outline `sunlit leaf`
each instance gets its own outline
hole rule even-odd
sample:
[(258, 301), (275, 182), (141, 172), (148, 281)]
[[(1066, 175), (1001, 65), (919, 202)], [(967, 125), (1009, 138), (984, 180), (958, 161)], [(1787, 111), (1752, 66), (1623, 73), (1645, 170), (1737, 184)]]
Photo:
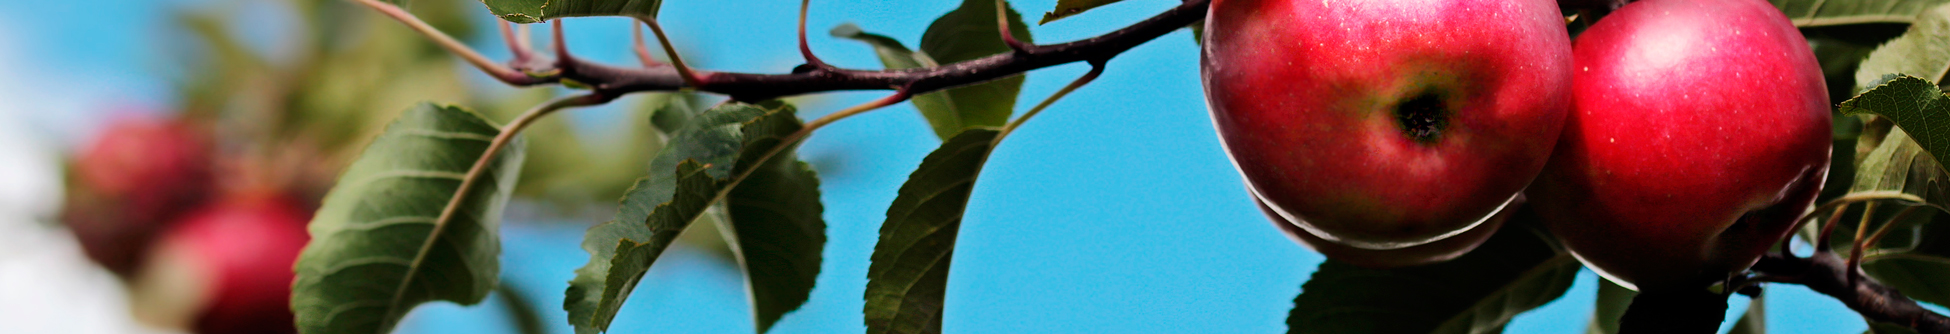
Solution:
[(293, 289), (292, 304), (299, 328), (306, 333), (386, 333), (413, 307), (422, 303), (439, 300), (468, 305), (480, 302), (497, 285), (499, 270), (498, 222), (523, 160), (522, 142), (514, 142), (490, 160), (487, 171), (462, 199), (452, 220), (437, 222), (470, 168), (481, 156), (499, 129), (473, 112), (454, 107), (422, 103), (401, 114), (342, 175), (309, 226), (313, 239), (295, 264), (298, 277)]
[(1902, 128), (1895, 128), (1886, 136), (1881, 145), (1864, 157), (1850, 193), (1871, 192), (1900, 192), (1918, 196), (1930, 205), (1940, 208), (1950, 208), (1950, 175), (1946, 175), (1944, 168), (1916, 141)]
[(998, 132), (987, 129), (971, 129), (951, 138), (926, 158), (900, 189), (880, 230), (880, 237), (871, 258), (866, 291), (865, 320), (869, 333), (940, 333), (946, 280), (959, 226), (976, 178), (988, 156)]
[(1902, 35), (1878, 48), (1863, 60), (1855, 76), (1858, 92), (1879, 84), (1886, 75), (1901, 74), (1936, 81), (1943, 80), (1946, 74), (1950, 72), (1950, 6), (1939, 6), (1921, 14), (1918, 20)]

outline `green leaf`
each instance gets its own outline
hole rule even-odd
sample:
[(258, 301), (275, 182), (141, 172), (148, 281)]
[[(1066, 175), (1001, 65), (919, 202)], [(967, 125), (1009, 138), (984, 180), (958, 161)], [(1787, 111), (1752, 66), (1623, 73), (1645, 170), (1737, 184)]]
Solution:
[(500, 130), (475, 113), (460, 108), (423, 103), (404, 111), (343, 173), (308, 227), (313, 239), (296, 262), (297, 279), (293, 287), (292, 304), (299, 328), (306, 333), (386, 333), (414, 306), (439, 299), (467, 305), (481, 302), (498, 283), (500, 243), (497, 236), (500, 217), (520, 170), (524, 154), (521, 141), (514, 141), (490, 160), (487, 171), (461, 200), (454, 217), (443, 225), (437, 221), (470, 168), (480, 157)]
[(1845, 1), (1805, 0), (1769, 0), (1772, 4), (1783, 11), (1797, 27), (1815, 27), (1858, 24), (1887, 23), (1905, 24), (1914, 22), (1918, 14), (1950, 1), (1940, 0), (1867, 0)]
[[(638, 181), (625, 196), (615, 217), (610, 221), (591, 228), (586, 234), (582, 248), (591, 254), (590, 262), (578, 270), (568, 289), (564, 307), (569, 313), (569, 321), (581, 334), (604, 331), (635, 286), (656, 259), (680, 233), (715, 203), (725, 187), (734, 183), (733, 177), (753, 168), (747, 165), (754, 156), (775, 148), (781, 138), (799, 130), (800, 124), (792, 107), (777, 101), (755, 105), (738, 103), (722, 105), (697, 115), (685, 129), (671, 135), (670, 143), (650, 162), (651, 176)], [(758, 183), (760, 187), (788, 187), (811, 173), (797, 173)], [(794, 203), (771, 218), (797, 218), (806, 208), (805, 203)], [(762, 168), (750, 174), (756, 175), (787, 168)], [(795, 224), (799, 222), (765, 222), (781, 224)], [(817, 197), (795, 199), (817, 201)], [(767, 289), (777, 282), (767, 282)]]
[(1599, 289), (1597, 293), (1593, 318), (1587, 327), (1587, 333), (1594, 334), (1613, 334), (1618, 333), (1621, 318), (1629, 306), (1632, 298), (1636, 296), (1637, 292), (1612, 282), (1604, 278), (1599, 278)]
[(1766, 334), (1766, 321), (1764, 297), (1758, 295), (1754, 298), (1752, 298), (1746, 311), (1742, 316), (1726, 334)]
[[(878, 58), (887, 69), (905, 69), (940, 66), (939, 64), (924, 54), (911, 50), (893, 38), (883, 35), (864, 32), (860, 27), (850, 23), (844, 23), (828, 31), (831, 36), (856, 40), (865, 43), (874, 48)], [(928, 96), (933, 94), (922, 95)]]
[[(1939, 156), (1938, 152), (1950, 152), (1950, 99), (1932, 83), (1926, 80), (1908, 76), (1897, 76), (1843, 103), (1838, 108), (1843, 115), (1862, 114), (1873, 114), (1890, 119), (1899, 128), (1903, 130), (1920, 145), (1921, 149), (1933, 157)], [(1874, 177), (1878, 169), (1866, 165), (1875, 153), (1865, 159), (1863, 168), (1858, 168), (1858, 175), (1869, 174), (1868, 176), (1858, 176), (1858, 181), (1865, 177)], [(1857, 189), (1875, 185), (1856, 185)], [(1884, 139), (1885, 147), (1890, 140)]]
[(1094, 8), (1118, 2), (1119, 0), (1058, 0), (1054, 10), (1046, 13), (1042, 18), (1038, 24), (1041, 25), (1079, 14)]
[[(983, 83), (953, 88), (914, 97), (913, 103), (930, 123), (938, 137), (945, 141), (966, 129), (981, 127), (998, 127), (1004, 124), (1012, 113), (1024, 80), (1025, 75), (1014, 75)], [(942, 65), (982, 58), (1012, 51), (1001, 39), (994, 0), (964, 0), (961, 7), (942, 16), (932, 23), (921, 39), (920, 53)], [(1033, 43), (1032, 36), (1018, 13), (1011, 9), (1007, 13), (1011, 34), (1018, 40), (1025, 43)]]
[(1917, 141), (1913, 140), (1903, 128), (1896, 128), (1886, 135), (1880, 145), (1863, 158), (1850, 193), (1873, 192), (1899, 192), (1919, 196), (1926, 203), (1938, 208), (1950, 208), (1950, 177), (1946, 177), (1945, 170)]
[(1303, 285), (1288, 318), (1289, 333), (1408, 333), (1417, 332), (1462, 333), (1496, 333), (1514, 316), (1560, 297), (1568, 290), (1581, 266), (1570, 255), (1557, 253), (1537, 233), (1519, 226), (1506, 226), (1476, 250), (1448, 262), (1398, 269), (1374, 269), (1358, 267), (1330, 259)]
[(519, 289), (509, 282), (501, 282), (493, 295), (500, 297), (504, 303), (504, 313), (514, 324), (515, 332), (522, 334), (547, 334), (548, 330), (542, 319), (541, 313), (533, 301), (521, 293)]
[[(494, 15), (513, 23), (535, 23), (562, 17), (602, 16), (656, 17), (662, 0), (481, 0)], [(403, 2), (405, 0), (387, 0)]]
[(1865, 260), (1862, 266), (1865, 273), (1886, 285), (1896, 288), (1906, 296), (1916, 300), (1942, 305), (1950, 301), (1950, 282), (1945, 282), (1944, 277), (1950, 274), (1950, 258), (1937, 254), (1927, 254), (1919, 252), (1908, 252), (1874, 257), (1870, 260)]
[[(807, 301), (819, 271), (826, 239), (818, 177), (808, 164), (798, 160), (791, 151), (784, 151), (758, 166), (726, 195), (726, 214), (734, 237), (729, 247), (736, 253), (744, 271), (753, 306), (757, 333), (764, 333), (786, 313), (796, 309)], [(766, 151), (750, 149), (777, 147), (782, 137), (748, 137), (746, 149), (737, 162), (738, 166), (751, 166)], [(799, 129), (798, 122), (769, 122), (746, 125), (746, 133), (786, 135)], [(760, 126), (778, 127), (773, 129), (754, 129)]]
[(1921, 14), (1916, 22), (1903, 34), (1872, 52), (1860, 65), (1854, 78), (1859, 91), (1880, 83), (1885, 75), (1900, 74), (1922, 78), (1932, 81), (1942, 80), (1950, 70), (1950, 6), (1938, 6)]
[(956, 235), (975, 182), (999, 132), (988, 129), (971, 129), (953, 137), (927, 156), (899, 191), (880, 230), (880, 238), (871, 257), (865, 297), (865, 322), (869, 333), (940, 333), (946, 280)]

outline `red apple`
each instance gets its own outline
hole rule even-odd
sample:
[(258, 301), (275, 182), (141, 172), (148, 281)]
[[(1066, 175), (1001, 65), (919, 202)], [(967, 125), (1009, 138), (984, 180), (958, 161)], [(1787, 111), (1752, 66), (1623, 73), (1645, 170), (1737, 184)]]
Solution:
[(1202, 73), (1212, 117), (1229, 155), (1252, 191), (1277, 216), (1321, 239), (1361, 249), (1399, 249), (1429, 243), (1470, 231), (1500, 210), (1537, 176), (1549, 156), (1569, 102), (1570, 44), (1564, 21), (1553, 0), (1408, 0), (1394, 1), (1214, 0), (1203, 43)]
[(1804, 38), (1781, 12), (1762, 0), (1645, 0), (1625, 6), (1585, 30), (1576, 43), (1573, 109), (1550, 165), (1531, 190), (1530, 197), (1548, 227), (1574, 255), (1606, 277), (1628, 287), (1658, 289), (1703, 287), (1750, 267), (1766, 249), (1787, 235), (1796, 218), (1810, 207), (1826, 176), (1831, 144), (1831, 116), (1821, 69)]
[(1487, 240), (1516, 212), (1514, 206), (1522, 205), (1520, 197), (1511, 207), (1501, 211), (1487, 221), (1461, 234), (1433, 242), (1404, 248), (1382, 250), (1364, 249), (1327, 241), (1313, 235), (1286, 220), (1275, 212), (1262, 201), (1255, 199), (1263, 213), (1292, 240), (1329, 258), (1362, 267), (1384, 269), (1438, 263), (1453, 259), (1469, 252)]
[(73, 168), (73, 184), (63, 208), (63, 220), (75, 234), (89, 257), (117, 274), (127, 274), (134, 269), (153, 236), (178, 215), (200, 203), (212, 189), (212, 149), (209, 139), (194, 127), (175, 120), (129, 117), (115, 120), (76, 156)]
[(286, 198), (272, 195), (242, 195), (227, 198), (191, 213), (159, 239), (151, 259), (133, 285), (137, 315), (153, 323), (186, 325), (203, 334), (252, 333), (296, 333), (294, 319), (289, 307), (290, 288), (295, 277), (293, 265), (309, 238), (306, 228), (310, 215)]

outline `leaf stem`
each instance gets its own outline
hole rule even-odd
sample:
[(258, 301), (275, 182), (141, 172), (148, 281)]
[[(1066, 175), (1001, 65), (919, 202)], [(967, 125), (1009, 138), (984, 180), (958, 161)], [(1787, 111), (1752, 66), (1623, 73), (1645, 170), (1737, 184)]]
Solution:
[[(691, 89), (730, 96), (733, 100), (750, 102), (811, 93), (852, 90), (899, 90), (910, 96), (993, 80), (1033, 70), (1075, 62), (1108, 59), (1149, 41), (1203, 19), (1212, 0), (1189, 0), (1173, 8), (1131, 25), (1098, 36), (1071, 42), (1046, 45), (1023, 45), (1026, 49), (940, 66), (895, 70), (853, 70), (828, 67), (782, 74), (765, 74), (699, 71), (679, 64), (673, 67), (623, 68), (583, 62), (558, 62), (561, 68), (537, 68), (521, 73), (496, 65), (456, 42), (442, 44), (449, 50), (463, 56), (486, 72), (511, 85), (524, 86), (572, 81), (592, 87), (601, 94), (615, 96), (637, 92)], [(356, 0), (376, 8), (411, 26), (418, 32), (437, 40), (452, 40), (397, 8), (374, 0)], [(641, 17), (663, 41), (667, 51), (675, 54), (654, 18)], [(674, 56), (671, 63), (680, 63)]]
[[(1077, 89), (1089, 83), (1101, 75), (1105, 67), (1105, 61), (1090, 61), (1091, 70), (1051, 95), (1033, 107), (1022, 116), (1004, 126), (999, 132), (993, 142), (998, 143), (1028, 120), (1037, 115), (1058, 100)], [(991, 144), (992, 148), (996, 144)]]
[(667, 56), (684, 84), (693, 87), (697, 87), (701, 86), (704, 79), (689, 67), (685, 63), (675, 50), (670, 40), (658, 22), (654, 17), (639, 17), (638, 19), (650, 27), (653, 32), (658, 39)]
[(1878, 227), (1874, 233), (1866, 238), (1862, 238), (1860, 232), (1857, 233), (1858, 241), (1852, 248), (1847, 264), (1847, 268), (1858, 268), (1863, 260), (1865, 251), (1874, 246), (1890, 231), (1892, 226), (1902, 223), (1905, 218), (1923, 208), (1925, 206), (1910, 206), (1905, 208), (1883, 224), (1882, 226)]
[(493, 77), (504, 82), (515, 85), (528, 85), (538, 83), (529, 76), (492, 61), (477, 51), (441, 31), (401, 8), (392, 4), (381, 2), (377, 0), (354, 0), (359, 3), (376, 10), (406, 25), (414, 31), (432, 40), (443, 49), (460, 57), (467, 62)]

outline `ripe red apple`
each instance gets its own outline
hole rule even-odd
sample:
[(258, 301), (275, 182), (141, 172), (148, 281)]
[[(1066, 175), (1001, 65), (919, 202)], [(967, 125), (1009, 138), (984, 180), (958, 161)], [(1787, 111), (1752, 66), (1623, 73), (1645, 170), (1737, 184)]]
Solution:
[(134, 269), (155, 234), (178, 215), (200, 203), (212, 189), (212, 149), (209, 139), (195, 127), (175, 120), (127, 117), (114, 120), (74, 158), (73, 185), (64, 204), (63, 221), (71, 228), (88, 256), (114, 273), (127, 274)]
[(1530, 197), (1548, 226), (1574, 255), (1603, 275), (1626, 287), (1658, 289), (1703, 287), (1751, 266), (1766, 249), (1786, 236), (1797, 217), (1808, 209), (1825, 180), (1831, 146), (1830, 111), (1821, 69), (1804, 38), (1781, 12), (1762, 0), (1644, 0), (1623, 7), (1586, 30), (1575, 43), (1574, 105), (1550, 165), (1532, 188)]
[(1554, 0), (1410, 0), (1392, 1), (1214, 0), (1203, 43), (1202, 74), (1213, 120), (1230, 156), (1251, 190), (1277, 216), (1321, 239), (1363, 249), (1397, 249), (1429, 243), (1466, 232), (1493, 216), (1534, 179), (1550, 155), (1568, 104), (1571, 65), (1569, 36)]
[(152, 323), (186, 325), (203, 334), (254, 333), (296, 333), (294, 319), (289, 307), (290, 288), (295, 276), (292, 266), (310, 237), (305, 229), (311, 215), (283, 196), (252, 194), (231, 196), (190, 213), (164, 234), (132, 288), (138, 316)]
[(1329, 258), (1362, 267), (1384, 269), (1437, 263), (1447, 261), (1468, 253), (1487, 240), (1516, 212), (1515, 207), (1522, 204), (1521, 196), (1510, 208), (1501, 211), (1490, 219), (1461, 234), (1433, 242), (1404, 248), (1382, 250), (1364, 249), (1327, 241), (1313, 235), (1286, 220), (1256, 198), (1255, 199), (1263, 213), (1292, 240)]

